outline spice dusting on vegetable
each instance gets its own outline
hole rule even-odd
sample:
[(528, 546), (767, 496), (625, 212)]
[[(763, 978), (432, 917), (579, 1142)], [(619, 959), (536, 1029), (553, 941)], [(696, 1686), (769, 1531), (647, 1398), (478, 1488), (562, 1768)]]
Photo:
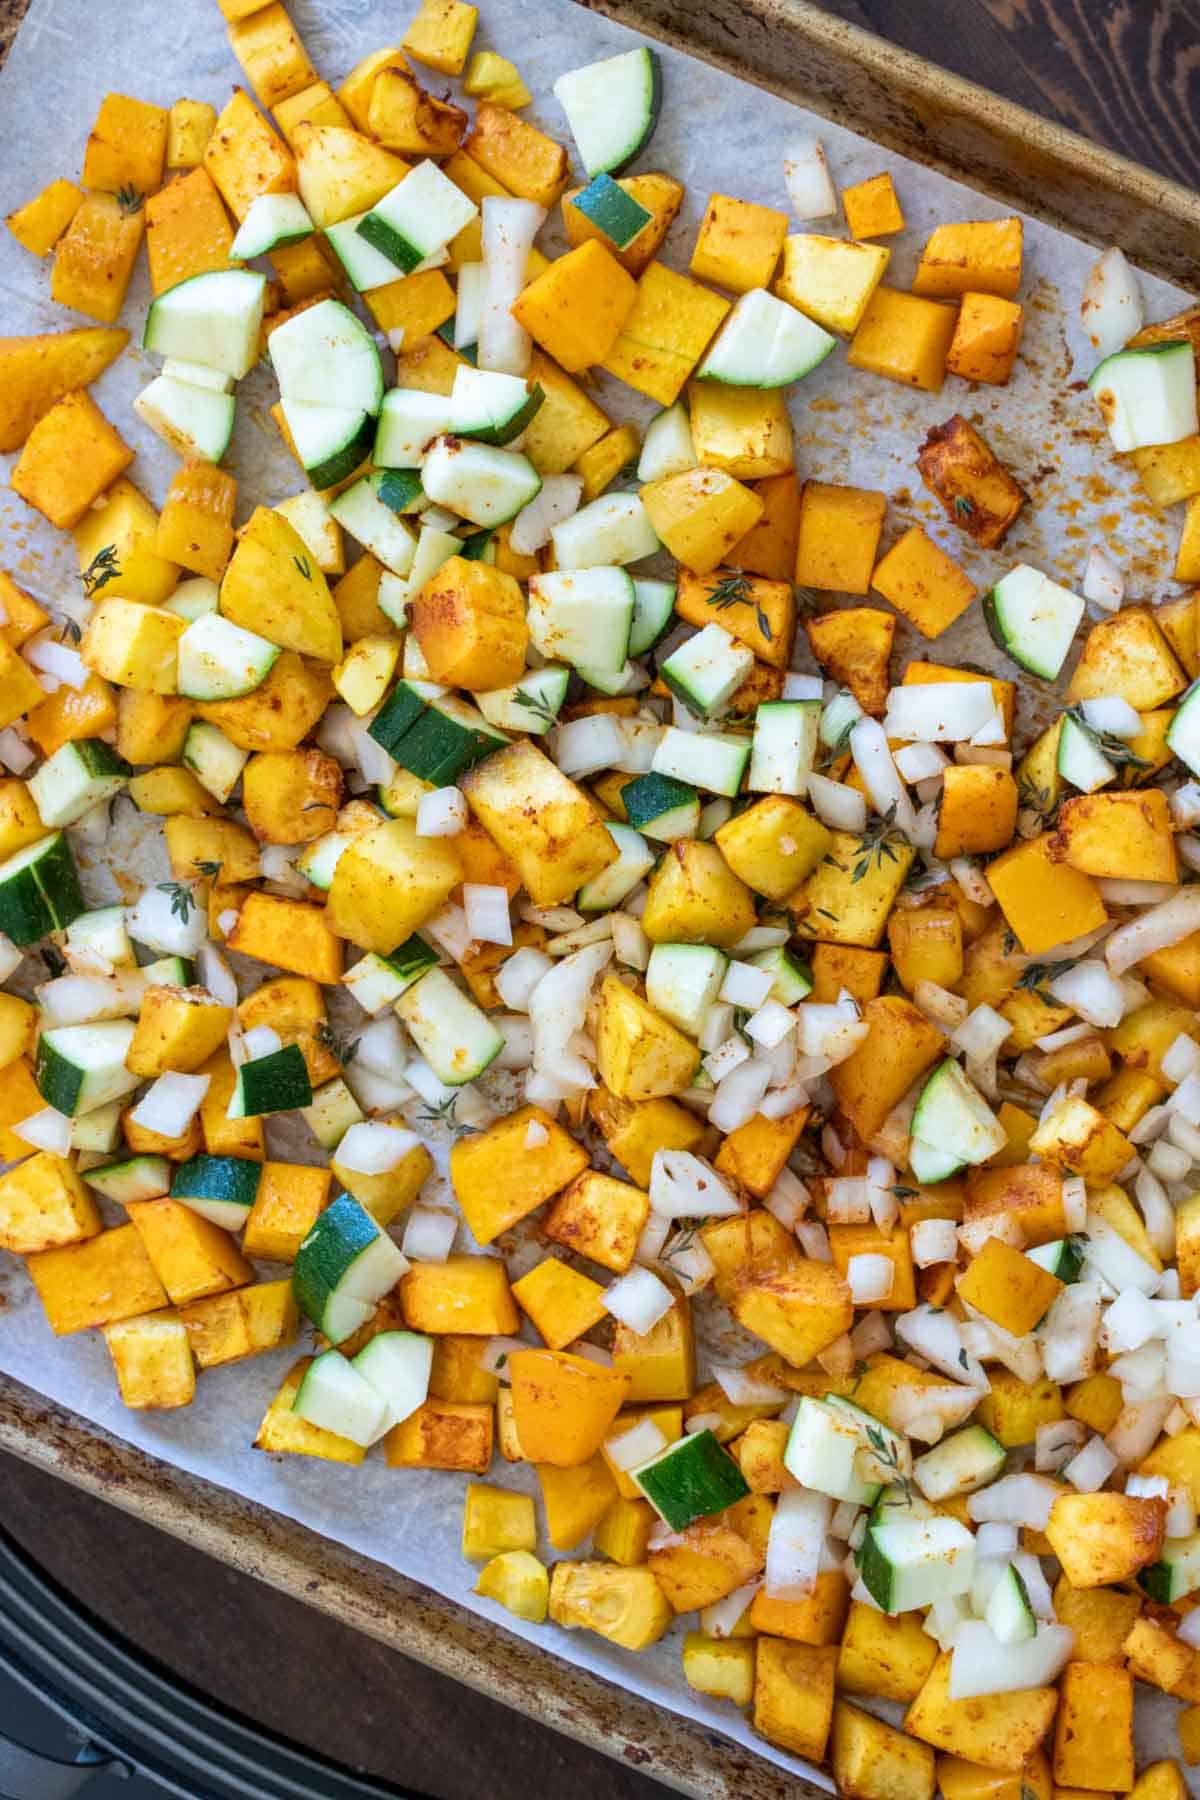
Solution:
[[(677, 1625), (685, 1678), (861, 1800), (1100, 1792), (1184, 1800), (1178, 1764), (1136, 1765), (1134, 1681), (1178, 1696), (1182, 1757), (1196, 1762), (1200, 1583), (1200, 665), (1192, 584), (1200, 582), (1194, 317), (1146, 324), (1136, 272), (1111, 248), (1082, 296), (1090, 410), (1158, 506), (1185, 505), (1172, 597), (1131, 598), (1116, 541), (1081, 550), (1077, 577), (996, 559), (1031, 495), (972, 420), (956, 410), (906, 451), (939, 507), (937, 531), (895, 517), (912, 496), (798, 477), (787, 394), (847, 344), (845, 384), (880, 378), (969, 407), (1021, 367), (1022, 221), (943, 220), (927, 238), (908, 292), (883, 280), (905, 212), (886, 169), (842, 191), (853, 239), (826, 235), (838, 174), (812, 138), (778, 146), (775, 206), (712, 193), (682, 260), (664, 247), (686, 195), (669, 171), (640, 171), (664, 99), (658, 53), (643, 44), (530, 92), (506, 56), (474, 48), (475, 6), (425, 0), (401, 40), (325, 87), (282, 5), (230, 25), (244, 80), (224, 107), (104, 97), (75, 183), (58, 179), (7, 220), (24, 249), (50, 259), (53, 300), (92, 321), (1, 347), (18, 495), (72, 540), (85, 600), (80, 622), (0, 575), (0, 1132), (0, 1248), (23, 1260), (53, 1333), (103, 1332), (123, 1404), (138, 1411), (215, 1403), (206, 1370), (291, 1346), (296, 1359), (262, 1419), (257, 1448), (287, 1457), (464, 1474), (463, 1551), (489, 1604), (645, 1651)], [(180, 460), (161, 509), (128, 476), (134, 450), (90, 390), (128, 342), (119, 318), (145, 234), (152, 294), (140, 341), (159, 365), (133, 412)], [(279, 391), (269, 417), (298, 466), (297, 492), (248, 508), (226, 467), (245, 377), (261, 364)], [(104, 845), (118, 799), (158, 825), (168, 877), (101, 908), (86, 905), (76, 858)], [(976, 607), (998, 646), (991, 667), (935, 659), (941, 633)], [(308, 1130), (318, 1163), (270, 1158), (273, 1114)], [(697, 1359), (698, 1321), (740, 1328), (730, 1361)], [(930, 648), (898, 657), (896, 615)]]

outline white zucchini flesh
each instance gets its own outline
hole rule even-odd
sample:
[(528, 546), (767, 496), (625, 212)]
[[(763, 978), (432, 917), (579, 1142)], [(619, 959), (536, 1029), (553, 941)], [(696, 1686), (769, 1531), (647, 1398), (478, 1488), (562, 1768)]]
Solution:
[(451, 429), (452, 409), (450, 396), (398, 388), (390, 390), (383, 399), (375, 443), (374, 460), (378, 466), (386, 468), (419, 468), (424, 463), (429, 447)]
[(279, 646), (211, 611), (193, 621), (181, 635), (178, 645), (178, 690), (183, 696), (200, 701), (215, 701), (245, 695), (260, 687), (280, 653)]
[(386, 1405), (390, 1424), (399, 1423), (424, 1403), (427, 1397), (432, 1366), (434, 1344), (431, 1338), (407, 1331), (379, 1332), (352, 1360), (352, 1366), (378, 1393)]
[(447, 507), (477, 526), (496, 526), (512, 518), (525, 507), (541, 488), (541, 478), (527, 458), (519, 453), (472, 441), (442, 436), (428, 449), (423, 466), (423, 486), (430, 499)]
[(1124, 454), (1142, 448), (1176, 443), (1195, 434), (1199, 430), (1194, 356), (1190, 342), (1173, 342), (1120, 351), (1099, 363), (1088, 383), (1104, 417), (1114, 449)]
[(444, 174), (436, 163), (426, 158), (369, 210), (357, 226), (359, 234), (404, 274), (413, 273), (427, 260), (446, 247), (478, 214), (477, 205)]
[(237, 380), (246, 375), (258, 359), (266, 290), (266, 276), (245, 269), (202, 273), (179, 283), (152, 301), (147, 317), (143, 339), (144, 347), (167, 357), (182, 358), (205, 365)]
[(997, 643), (1030, 672), (1047, 680), (1056, 680), (1084, 614), (1085, 602), (1038, 570), (1021, 563), (999, 581), (984, 601), (985, 618)]
[(637, 468), (638, 481), (643, 484), (687, 471), (700, 465), (692, 437), (688, 410), (682, 403), (678, 402), (656, 415), (647, 426)]
[(1068, 712), (1062, 719), (1056, 761), (1058, 774), (1073, 787), (1086, 794), (1090, 794), (1116, 779), (1116, 768), (1103, 753), (1095, 733)]
[(396, 1003), (396, 1012), (438, 1078), (450, 1086), (460, 1086), (476, 1079), (504, 1049), (504, 1037), (478, 1005), (456, 985), (444, 970), (434, 967), (400, 996)]
[(336, 300), (325, 300), (286, 321), (270, 334), (268, 349), (284, 401), (360, 409), (372, 415), (378, 413), (383, 396), (383, 375), (378, 349), (368, 330), (346, 306)]
[(975, 1543), (971, 1532), (951, 1517), (906, 1518), (891, 1510), (886, 1523), (869, 1525), (863, 1542), (860, 1566), (861, 1577), (869, 1593), (885, 1613), (897, 1614), (969, 1593), (975, 1569)]
[(696, 371), (696, 379), (754, 388), (774, 388), (796, 382), (826, 359), (836, 345), (836, 338), (789, 304), (760, 288), (741, 295), (723, 324), (716, 339)]
[(657, 53), (644, 46), (569, 72), (555, 80), (553, 91), (562, 106), (588, 176), (619, 172), (637, 155), (653, 133), (661, 99), (661, 72)]
[(623, 565), (656, 554), (661, 547), (639, 494), (617, 492), (604, 494), (552, 528), (551, 535), (558, 569), (567, 570), (610, 565)]
[(986, 1101), (953, 1060), (948, 1058), (941, 1063), (927, 1079), (919, 1097), (912, 1121), (912, 1137), (933, 1150), (967, 1165), (986, 1161), (1004, 1147), (1007, 1136)]
[(219, 464), (228, 447), (234, 426), (235, 404), (233, 396), (160, 374), (133, 400), (135, 414), (158, 436), (182, 457)]
[(722, 626), (713, 621), (677, 648), (659, 667), (659, 675), (692, 713), (704, 719), (723, 714), (733, 696), (754, 669), (754, 656), (750, 649), (733, 638)]
[(386, 1399), (340, 1351), (332, 1348), (315, 1357), (302, 1379), (293, 1401), (292, 1411), (313, 1425), (341, 1436), (363, 1447), (368, 1447), (384, 1435), (392, 1423)]
[(815, 760), (821, 704), (816, 700), (767, 702), (759, 705), (756, 712), (748, 784), (750, 791), (797, 796), (804, 794)]
[(749, 741), (733, 734), (686, 732), (676, 727), (668, 727), (655, 752), (652, 767), (654, 772), (670, 776), (704, 790), (732, 798), (737, 795), (751, 752)]
[(635, 598), (633, 582), (621, 567), (591, 568), (569, 571), (555, 571), (531, 577), (528, 586), (528, 623), (531, 639), (542, 656), (615, 674), (624, 671)]
[(248, 261), (268, 253), (275, 248), (300, 242), (313, 234), (314, 224), (298, 194), (292, 193), (262, 194), (253, 201), (230, 246), (229, 258), (236, 261)]

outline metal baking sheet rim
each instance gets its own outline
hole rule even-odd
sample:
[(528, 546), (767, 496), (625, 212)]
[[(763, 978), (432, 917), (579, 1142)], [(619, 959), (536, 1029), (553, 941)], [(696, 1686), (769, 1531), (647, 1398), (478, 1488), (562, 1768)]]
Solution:
[[(511, 1635), (413, 1581), (256, 1503), (156, 1459), (11, 1379), (0, 1375), (0, 1447), (406, 1654), (696, 1800), (777, 1800), (825, 1791), (686, 1719)], [(707, 0), (682, 8), (673, 0), (576, 0), (579, 4), (792, 99), (891, 148), (1092, 242), (1119, 240), (1140, 267), (1185, 286), (1200, 287), (1200, 209), (1200, 198), (1180, 185), (800, 0)]]

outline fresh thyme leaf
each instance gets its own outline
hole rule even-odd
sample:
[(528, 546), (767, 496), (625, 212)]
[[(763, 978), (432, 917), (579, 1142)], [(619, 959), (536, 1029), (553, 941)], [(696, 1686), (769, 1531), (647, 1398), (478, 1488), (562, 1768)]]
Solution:
[(67, 965), (65, 960), (58, 950), (52, 945), (47, 944), (41, 948), (40, 953), (49, 974), (53, 978), (59, 977), (66, 971)]
[(320, 1021), (315, 1028), (314, 1037), (317, 1043), (336, 1058), (344, 1066), (349, 1066), (358, 1054), (359, 1041), (340, 1038), (334, 1031), (329, 1021), (325, 1019)]
[(967, 495), (957, 495), (953, 502), (953, 509), (956, 515), (961, 518), (967, 518), (972, 516), (976, 510), (974, 502)]
[(894, 1185), (891, 1190), (892, 1194), (899, 1200), (904, 1200), (918, 1197), (919, 1193), (919, 1189), (909, 1187), (902, 1185)]
[(422, 1108), (418, 1116), (427, 1123), (441, 1123), (453, 1132), (455, 1136), (479, 1133), (479, 1127), (458, 1118), (456, 1110), (458, 1095), (450, 1095), (443, 1101), (430, 1103)]
[(193, 865), (199, 875), (211, 879), (215, 879), (219, 877), (223, 865), (220, 861), (202, 860), (196, 860)]
[(662, 1253), (660, 1260), (670, 1264), (676, 1255), (683, 1253), (692, 1248), (696, 1241), (698, 1232), (711, 1221), (705, 1217), (690, 1221), (682, 1227), (672, 1242)]
[(294, 564), (303, 578), (307, 581), (312, 581), (312, 568), (309, 559), (305, 556), (296, 555), (292, 559)]
[(158, 890), (168, 894), (171, 899), (171, 913), (186, 924), (192, 909), (196, 904), (195, 897), (191, 887), (185, 884), (176, 882), (157, 883)]
[(1088, 725), (1079, 708), (1072, 708), (1067, 711), (1070, 718), (1094, 740), (1101, 753), (1118, 769), (1122, 768), (1141, 771), (1152, 769), (1153, 763), (1133, 752), (1127, 741), (1110, 732), (1102, 731)]
[(821, 916), (833, 922), (838, 922), (838, 915), (830, 910), (823, 908), (815, 908), (816, 912)]
[(706, 596), (707, 603), (716, 610), (723, 611), (734, 606), (744, 605), (753, 607), (758, 628), (766, 642), (772, 641), (773, 634), (769, 619), (761, 605), (755, 600), (747, 577), (740, 573), (726, 576), (718, 580)]
[(82, 572), (81, 576), (85, 597), (91, 598), (111, 581), (120, 579), (122, 571), (117, 559), (117, 548), (113, 543), (101, 549)]
[(145, 196), (140, 193), (133, 184), (128, 184), (118, 190), (116, 197), (122, 215), (127, 217), (134, 215), (140, 211), (144, 203)]
[(969, 1359), (965, 1348), (960, 1348), (958, 1355), (958, 1360), (961, 1367), (965, 1370), (969, 1370)]
[(891, 1472), (895, 1482), (904, 1492), (906, 1504), (911, 1505), (913, 1494), (911, 1479), (904, 1473), (898, 1462), (894, 1446), (885, 1436), (878, 1425), (870, 1425), (865, 1428), (868, 1442), (882, 1466)]
[(1006, 928), (1002, 940), (1002, 952), (1006, 957), (1015, 954), (1017, 947), (1017, 939), (1011, 928)]
[(1054, 1004), (1053, 998), (1046, 990), (1053, 981), (1076, 966), (1077, 959), (1065, 959), (1058, 961), (1030, 963), (1017, 980), (1016, 989), (1033, 993), (1046, 1005)]
[(551, 725), (556, 721), (557, 715), (552, 707), (536, 695), (523, 688), (516, 688), (513, 697), (515, 703)]
[(863, 880), (874, 867), (882, 867), (885, 860), (897, 861), (897, 845), (905, 845), (907, 841), (900, 832), (895, 829), (896, 803), (892, 804), (878, 824), (871, 825), (859, 841), (855, 854), (857, 858), (851, 880), (852, 886)]
[(82, 628), (78, 621), (65, 615), (58, 615), (59, 631), (59, 641), (63, 643), (76, 644), (80, 642), (82, 634)]

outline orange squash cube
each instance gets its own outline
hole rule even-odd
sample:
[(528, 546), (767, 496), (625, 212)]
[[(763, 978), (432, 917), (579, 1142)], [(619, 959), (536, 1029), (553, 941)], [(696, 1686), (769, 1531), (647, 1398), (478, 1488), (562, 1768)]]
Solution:
[(243, 221), (255, 199), (264, 194), (295, 191), (297, 186), (296, 164), (291, 153), (242, 89), (235, 88), (232, 97), (220, 114), (204, 155), (204, 166), (236, 220)]
[(895, 617), (876, 608), (850, 607), (806, 618), (805, 629), (814, 657), (831, 679), (848, 688), (865, 712), (872, 715), (883, 714), (890, 682), (889, 666), (896, 625)]
[(692, 274), (739, 293), (769, 286), (789, 227), (788, 215), (775, 209), (715, 193), (709, 199), (689, 265)]
[[(730, 308), (730, 301), (654, 260), (646, 268), (638, 281), (636, 301), (604, 362), (606, 371), (666, 407), (676, 400)], [(739, 537), (756, 521), (749, 520)]]
[(730, 549), (761, 516), (762, 502), (752, 490), (724, 471), (696, 468), (649, 483), (640, 491), (648, 515), (660, 540), (676, 559), (697, 574), (708, 574), (722, 562)]
[(155, 1270), (173, 1304), (179, 1305), (245, 1285), (254, 1279), (254, 1272), (229, 1234), (181, 1202), (168, 1198), (130, 1202), (126, 1210)]
[(477, 1474), (486, 1473), (492, 1458), (494, 1435), (494, 1411), (491, 1405), (452, 1402), (434, 1399), (427, 1401), (388, 1433), (384, 1441), (388, 1466), (448, 1469)]
[(60, 304), (80, 311), (104, 324), (112, 324), (122, 309), (146, 224), (141, 204), (130, 210), (117, 195), (97, 192), (86, 195), (56, 246), (51, 278), (51, 297)]
[(57, 527), (74, 526), (95, 499), (131, 464), (134, 454), (87, 393), (80, 391), (64, 395), (32, 429), (10, 479), (15, 491)]
[(884, 493), (808, 480), (803, 488), (795, 576), (798, 586), (865, 595), (869, 588), (888, 500)]
[(157, 555), (212, 580), (219, 581), (233, 551), (233, 518), (237, 487), (235, 476), (206, 462), (184, 464), (174, 475), (155, 530), (154, 547)]
[(82, 1242), (28, 1256), (26, 1266), (55, 1335), (65, 1335), (167, 1307), (169, 1298), (134, 1225), (125, 1224)]
[(912, 286), (914, 295), (953, 299), (967, 293), (989, 293), (1012, 299), (1018, 289), (1022, 275), (1023, 221), (1017, 216), (998, 220), (953, 222), (936, 227), (925, 245)]
[(988, 1239), (957, 1282), (958, 1293), (962, 1299), (1004, 1330), (1019, 1337), (1031, 1332), (1053, 1303), (1064, 1285), (1060, 1280), (1001, 1239), (993, 1236)]
[(468, 156), (509, 193), (549, 208), (559, 198), (568, 180), (569, 166), (566, 149), (500, 105), (485, 101), (478, 106), (473, 127), (461, 146)]
[(1013, 846), (989, 865), (987, 880), (1025, 955), (1039, 955), (1105, 924), (1108, 915), (1099, 892), (1090, 876), (1052, 858), (1053, 835), (1045, 832), (1037, 838)]
[(340, 981), (343, 969), (343, 942), (328, 926), (323, 907), (260, 892), (249, 894), (227, 939), (230, 948), (296, 974), (307, 976), (325, 985)]
[(474, 691), (508, 685), (521, 679), (528, 640), (523, 597), (516, 579), (483, 562), (453, 556), (429, 579), (411, 603), (411, 625), (433, 681)]
[(564, 369), (572, 373), (605, 361), (637, 297), (637, 285), (601, 242), (592, 238), (554, 261), (524, 289), (512, 307), (513, 316)]
[(953, 308), (881, 285), (874, 291), (846, 354), (850, 367), (872, 372), (901, 384), (936, 393), (943, 386), (947, 356), (955, 330), (956, 314)]
[(890, 173), (885, 172), (844, 188), (840, 194), (850, 235), (857, 240), (871, 239), (900, 232), (905, 228), (905, 220)]
[(1018, 785), (1009, 770), (993, 765), (952, 765), (944, 771), (942, 807), (939, 814), (935, 855), (944, 858), (979, 854), (1006, 849), (1011, 843), (1015, 833), (1019, 799)]
[(129, 190), (140, 199), (154, 192), (161, 183), (167, 142), (168, 113), (160, 107), (116, 93), (106, 94), (86, 144), (81, 181), (86, 189), (117, 194)]
[(1011, 377), (1024, 326), (1024, 310), (1021, 305), (1002, 296), (983, 293), (966, 293), (963, 297), (952, 341), (946, 359), (946, 369), (964, 379), (994, 385), (1004, 385)]
[(228, 39), (260, 106), (269, 111), (316, 81), (316, 73), (300, 38), (284, 6), (274, 2), (228, 25)]
[(763, 503), (763, 512), (758, 522), (730, 551), (727, 560), (732, 567), (774, 580), (791, 583), (794, 575), (801, 506), (801, 488), (794, 469), (782, 474), (764, 478), (751, 484), (752, 490)]
[(69, 225), (84, 198), (82, 190), (66, 179), (60, 178), (52, 182), (31, 200), (8, 216), (5, 224), (21, 246), (32, 254), (43, 257), (48, 255)]
[(523, 1452), (530, 1461), (572, 1468), (585, 1463), (599, 1450), (626, 1397), (630, 1383), (630, 1376), (580, 1357), (561, 1352), (528, 1349), (512, 1352), (509, 1363), (514, 1421)]
[(927, 638), (936, 638), (966, 610), (978, 592), (970, 578), (920, 526), (912, 526), (876, 565), (869, 584)]
[(225, 208), (208, 172), (200, 166), (171, 182), (146, 202), (146, 239), (152, 289), (156, 295), (194, 275), (227, 268), (234, 235)]

